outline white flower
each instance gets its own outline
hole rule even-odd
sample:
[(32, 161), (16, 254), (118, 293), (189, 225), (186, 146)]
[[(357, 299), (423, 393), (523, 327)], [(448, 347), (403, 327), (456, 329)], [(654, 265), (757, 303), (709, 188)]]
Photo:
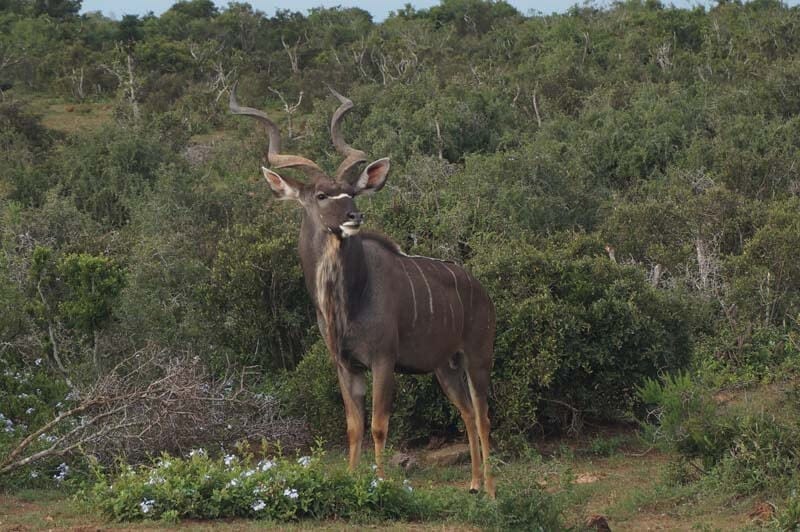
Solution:
[(239, 480), (236, 478), (234, 478), (230, 480), (228, 484), (229, 487), (235, 487), (239, 485)]
[(303, 456), (299, 458), (298, 457), (297, 463), (304, 467), (308, 467), (311, 463), (312, 460), (310, 456)]
[(250, 470), (243, 471), (241, 475), (246, 478), (247, 477), (251, 476), (256, 473), (256, 470), (252, 469), (248, 469)]
[(283, 493), (284, 496), (289, 498), (292, 499), (296, 499), (300, 496), (299, 495), (297, 490), (293, 488), (286, 488)]
[(372, 481), (370, 485), (372, 489), (375, 489), (378, 485), (378, 484), (382, 482), (383, 480), (380, 476)]
[(69, 472), (69, 466), (65, 463), (61, 463), (57, 468), (58, 473), (53, 476), (54, 479), (59, 482), (63, 481), (67, 476)]
[(43, 360), (41, 359), (43, 358), (37, 358), (35, 361), (35, 365), (38, 366), (40, 366)]
[(258, 463), (258, 467), (262, 472), (266, 472), (267, 471), (275, 466), (275, 462), (274, 462), (270, 460), (263, 460)]
[(231, 430), (232, 429), (232, 425), (230, 424), (227, 425), (227, 430)]
[(35, 470), (34, 470), (30, 472), (30, 478), (34, 478), (34, 479), (39, 477), (39, 472)]
[(171, 461), (169, 460), (163, 460), (163, 459), (159, 461), (158, 467), (163, 468), (169, 468), (171, 465)]
[(225, 456), (223, 460), (226, 467), (227, 466), (231, 466), (236, 460), (236, 456), (231, 454)]
[(196, 456), (205, 456), (206, 454), (205, 450), (202, 448), (198, 448), (200, 449), (194, 449), (190, 451), (189, 456), (190, 458)]
[(30, 408), (26, 409), (26, 414), (30, 415), (31, 414), (35, 412), (35, 408), (33, 407), (28, 407)]
[(155, 502), (153, 499), (147, 500), (149, 499), (143, 499), (140, 503), (139, 505), (142, 512), (143, 513), (149, 513), (152, 509)]
[(403, 486), (410, 492), (414, 491), (413, 490), (413, 486), (412, 488), (410, 481), (407, 479), (406, 478), (403, 482)]
[(266, 507), (266, 503), (263, 500), (259, 499), (254, 502), (251, 507), (252, 507), (253, 511), (257, 512), (262, 510)]
[(147, 483), (148, 485), (162, 484), (165, 482), (165, 478), (157, 473), (155, 472), (151, 472), (150, 477)]
[(371, 468), (372, 468), (373, 471), (377, 470), (377, 466), (376, 464), (372, 464)]

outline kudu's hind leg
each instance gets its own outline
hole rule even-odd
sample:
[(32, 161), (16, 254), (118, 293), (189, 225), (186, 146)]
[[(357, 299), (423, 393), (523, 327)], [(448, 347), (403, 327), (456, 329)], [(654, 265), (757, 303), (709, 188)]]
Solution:
[(363, 373), (353, 372), (341, 366), (337, 366), (337, 373), (345, 409), (346, 416), (349, 457), (348, 465), (351, 471), (358, 465), (364, 433), (364, 400), (366, 392), (366, 381)]
[(490, 423), (488, 415), (488, 393), (490, 369), (468, 368), (468, 380), (469, 390), (476, 416), (476, 421), (481, 444), (484, 469), (485, 488), (487, 495), (494, 500), (496, 493), (495, 484), (489, 460), (490, 442)]
[(481, 466), (481, 459), (475, 413), (466, 380), (465, 370), (461, 368), (453, 369), (448, 367), (437, 370), (435, 374), (445, 394), (458, 409), (465, 424), (469, 444), (471, 461), (471, 473), (470, 492), (477, 492), (480, 488), (482, 479)]
[(375, 457), (378, 477), (384, 478), (383, 455), (388, 434), (388, 428), (394, 389), (394, 367), (387, 364), (373, 366), (372, 370), (373, 380), (373, 398), (371, 428), (375, 450)]

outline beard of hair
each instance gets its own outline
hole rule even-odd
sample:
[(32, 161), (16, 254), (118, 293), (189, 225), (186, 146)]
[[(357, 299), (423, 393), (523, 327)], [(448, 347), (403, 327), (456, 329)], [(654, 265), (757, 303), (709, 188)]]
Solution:
[(340, 253), (341, 239), (331, 233), (327, 238), (316, 272), (316, 291), (317, 301), (324, 323), (325, 329), (323, 335), (329, 351), (335, 362), (341, 361), (341, 352), (343, 339), (347, 328), (346, 297), (344, 286), (344, 275)]

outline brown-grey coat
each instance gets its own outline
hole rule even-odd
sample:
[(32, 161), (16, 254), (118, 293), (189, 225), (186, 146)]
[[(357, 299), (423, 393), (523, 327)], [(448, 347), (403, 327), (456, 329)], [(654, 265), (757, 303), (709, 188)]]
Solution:
[(336, 149), (346, 157), (332, 179), (313, 162), (300, 156), (281, 154), (279, 130), (264, 112), (239, 106), (231, 91), (231, 111), (256, 118), (266, 126), (270, 139), (268, 159), (273, 168), (298, 167), (311, 178), (307, 184), (263, 167), (264, 176), (276, 198), (297, 201), (305, 209), (299, 237), (299, 252), (306, 285), (316, 309), (318, 323), (335, 365), (346, 410), (350, 468), (358, 463), (364, 429), (365, 370), (370, 369), (373, 377), (373, 409), (371, 426), (379, 475), (383, 474), (382, 454), (387, 435), (395, 372), (434, 373), (448, 396), (461, 413), (466, 426), (472, 461), (471, 491), (479, 489), (482, 481), (489, 496), (496, 492), (488, 461), (489, 443), (488, 395), (495, 328), (495, 311), (487, 292), (469, 272), (454, 262), (405, 254), (389, 237), (361, 230), (363, 215), (353, 202), (357, 196), (376, 192), (384, 186), (389, 170), (389, 159), (379, 159), (348, 180), (352, 170), (366, 160), (364, 153), (345, 144), (339, 129), (341, 119), (352, 106), (351, 101), (332, 90), (341, 103), (331, 122), (331, 133)]

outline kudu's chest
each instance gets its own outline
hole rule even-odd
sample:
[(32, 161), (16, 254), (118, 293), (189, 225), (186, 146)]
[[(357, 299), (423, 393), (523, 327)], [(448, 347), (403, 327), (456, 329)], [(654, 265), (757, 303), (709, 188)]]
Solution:
[(324, 241), (319, 259), (316, 264), (314, 275), (314, 297), (321, 320), (322, 333), (329, 350), (334, 357), (338, 359), (342, 353), (342, 347), (348, 324), (348, 318), (344, 267), (341, 255), (341, 240), (333, 235), (329, 235)]
[(360, 237), (341, 239), (333, 235), (326, 235), (324, 241), (317, 247), (316, 260), (312, 267), (304, 268), (306, 277), (311, 276), (314, 281), (307, 284), (316, 305), (319, 329), (333, 358), (353, 368), (371, 367), (372, 351), (382, 345), (382, 340), (392, 336), (389, 332), (393, 325), (386, 322), (388, 306), (382, 304), (376, 309), (376, 300), (385, 301), (385, 295), (369, 282), (370, 276), (367, 255), (360, 241)]

